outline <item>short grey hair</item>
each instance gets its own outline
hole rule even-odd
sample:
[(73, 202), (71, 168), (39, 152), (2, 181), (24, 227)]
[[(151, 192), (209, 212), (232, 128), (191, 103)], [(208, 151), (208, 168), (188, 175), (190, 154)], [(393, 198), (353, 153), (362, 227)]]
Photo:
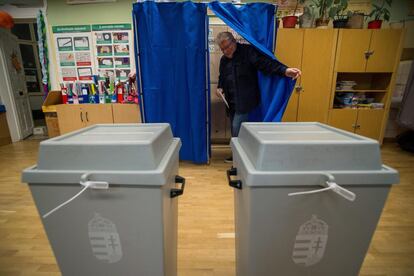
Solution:
[(228, 40), (229, 40), (233, 42), (237, 42), (236, 41), (232, 33), (230, 32), (221, 32), (217, 35), (216, 40), (216, 42), (219, 46), (223, 41)]

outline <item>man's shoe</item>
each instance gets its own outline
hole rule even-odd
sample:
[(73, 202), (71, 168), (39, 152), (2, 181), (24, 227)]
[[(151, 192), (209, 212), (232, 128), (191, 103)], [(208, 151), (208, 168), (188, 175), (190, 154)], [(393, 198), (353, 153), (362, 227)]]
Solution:
[(227, 163), (233, 163), (233, 159), (232, 156), (230, 157), (225, 159), (224, 162)]

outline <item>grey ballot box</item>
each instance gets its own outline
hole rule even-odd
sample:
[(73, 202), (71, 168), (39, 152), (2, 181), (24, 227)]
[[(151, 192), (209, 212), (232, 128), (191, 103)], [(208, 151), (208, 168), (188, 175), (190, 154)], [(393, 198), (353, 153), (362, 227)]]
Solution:
[(234, 189), (235, 211), (236, 258), (237, 276), (270, 276), (281, 275), (285, 276), (306, 275), (325, 276), (340, 275), (347, 276), (358, 275), (392, 184), (398, 183), (399, 177), (397, 171), (382, 164), (379, 143), (370, 139), (318, 123), (243, 123), (238, 137), (232, 138), (231, 145), (233, 152), (233, 167), (227, 173), (229, 183)]
[(107, 125), (97, 125), (41, 142), (39, 151), (38, 164), (25, 170), (22, 175), (23, 181), (28, 184), (58, 264), (63, 275), (126, 275), (171, 276), (177, 275), (177, 246), (178, 196), (184, 192), (185, 179), (178, 176), (180, 140), (173, 137), (169, 124), (128, 124), (116, 125)]

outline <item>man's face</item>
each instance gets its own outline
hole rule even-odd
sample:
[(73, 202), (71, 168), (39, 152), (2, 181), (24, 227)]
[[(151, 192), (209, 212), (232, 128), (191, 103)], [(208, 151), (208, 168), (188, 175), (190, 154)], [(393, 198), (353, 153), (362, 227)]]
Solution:
[(221, 50), (226, 57), (231, 59), (232, 58), (234, 53), (236, 49), (236, 45), (238, 45), (233, 41), (229, 40), (225, 40), (221, 42), (220, 45), (219, 44)]

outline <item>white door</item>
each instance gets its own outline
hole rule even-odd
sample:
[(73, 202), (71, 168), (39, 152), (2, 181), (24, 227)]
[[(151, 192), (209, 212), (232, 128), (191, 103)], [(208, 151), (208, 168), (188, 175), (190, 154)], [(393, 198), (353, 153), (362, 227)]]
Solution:
[(7, 114), (17, 128), (18, 137), (12, 137), (14, 141), (23, 139), (32, 134), (34, 125), (26, 86), (24, 69), (19, 46), (17, 39), (14, 35), (2, 32), (1, 37), (2, 42), (1, 48), (3, 63), (5, 78), (9, 80), (7, 85), (3, 87), (7, 87), (7, 91), (2, 91), (3, 96), (9, 99), (9, 104), (6, 103), (7, 112), (9, 111), (13, 112)]

